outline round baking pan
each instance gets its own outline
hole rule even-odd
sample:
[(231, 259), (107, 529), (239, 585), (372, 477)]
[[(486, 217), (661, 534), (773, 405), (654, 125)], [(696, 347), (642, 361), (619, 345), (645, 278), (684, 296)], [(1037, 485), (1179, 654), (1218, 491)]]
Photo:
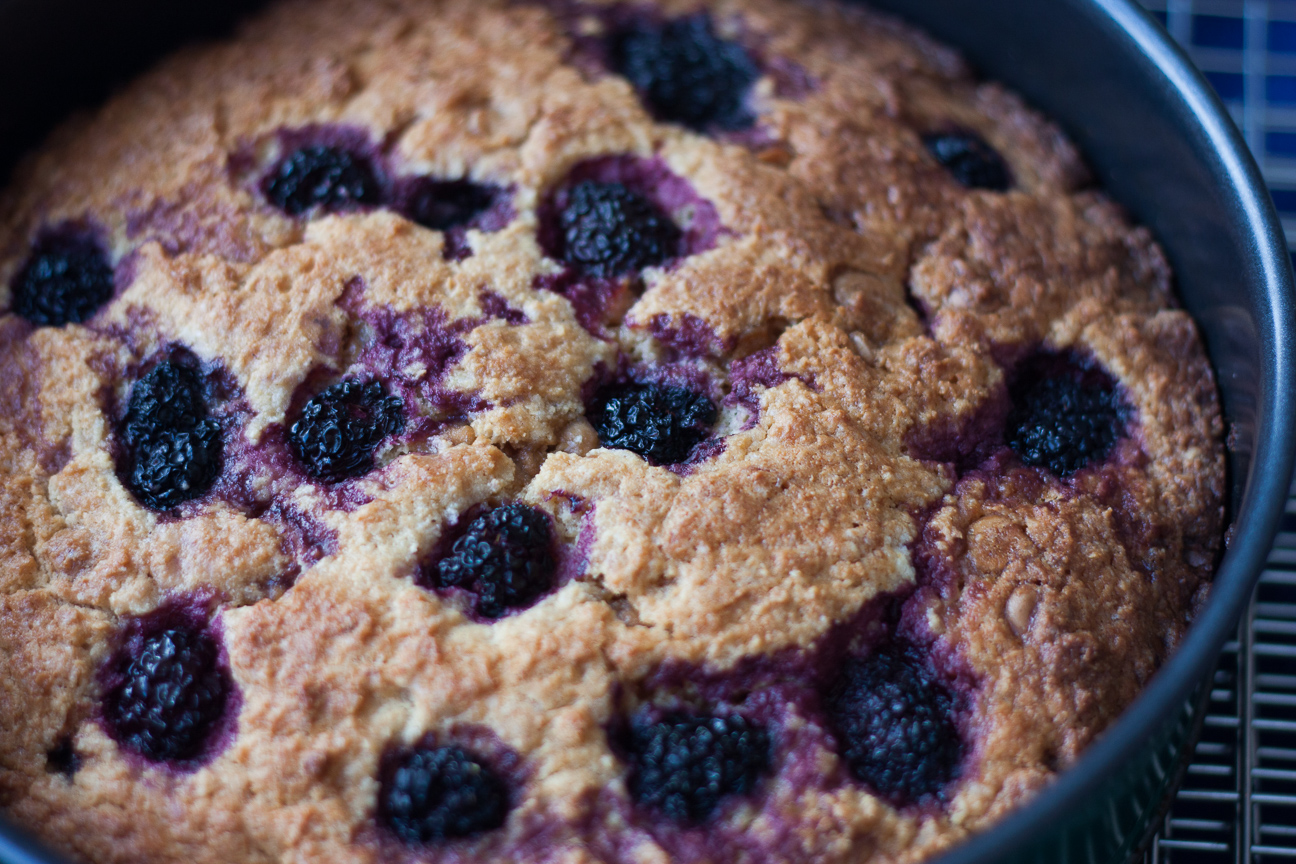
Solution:
[[(939, 864), (1070, 861), (1103, 864), (1125, 861), (1138, 849), (1170, 792), (1197, 727), (1199, 700), (1223, 643), (1233, 632), (1262, 567), (1285, 504), (1296, 442), (1293, 384), (1296, 356), (1291, 259), (1265, 187), (1244, 143), (1209, 86), (1159, 26), (1131, 0), (873, 0), (873, 5), (900, 15), (959, 48), (986, 77), (1003, 81), (1060, 124), (1081, 147), (1102, 186), (1161, 241), (1176, 273), (1179, 299), (1200, 325), (1216, 370), (1229, 431), (1230, 533), (1209, 600), (1182, 644), (1134, 705), (1050, 788), (994, 828), (947, 853)], [(220, 32), (257, 0), (174, 4), (156, 0), (101, 3), (72, 0), (0, 0), (0, 160), (3, 173), (67, 112), (101, 98), (114, 86), (180, 43)], [(0, 825), (0, 863), (53, 864), (59, 861), (12, 826)]]

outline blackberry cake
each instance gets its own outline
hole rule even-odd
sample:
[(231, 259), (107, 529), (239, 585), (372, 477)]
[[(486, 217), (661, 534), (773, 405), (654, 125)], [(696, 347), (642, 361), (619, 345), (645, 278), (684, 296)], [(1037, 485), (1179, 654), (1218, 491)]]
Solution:
[(272, 6), (226, 43), (181, 51), (93, 112), (71, 119), (20, 165), (0, 204), (0, 810), (74, 861), (148, 862), (916, 862), (997, 822), (1074, 763), (1157, 672), (1204, 600), (1223, 535), (1224, 432), (1211, 370), (1157, 243), (1096, 189), (1068, 140), (1007, 90), (975, 79), (954, 51), (867, 9), (788, 0), (665, 0), (660, 5), (559, 0), (292, 0)]

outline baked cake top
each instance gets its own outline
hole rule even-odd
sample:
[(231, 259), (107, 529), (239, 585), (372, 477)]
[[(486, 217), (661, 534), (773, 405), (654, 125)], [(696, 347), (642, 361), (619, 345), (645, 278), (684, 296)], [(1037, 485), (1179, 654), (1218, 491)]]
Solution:
[(998, 85), (976, 82), (956, 54), (886, 17), (824, 3), (748, 0), (621, 5), (493, 0), (281, 2), (227, 43), (180, 52), (91, 114), (70, 121), (21, 167), (0, 209), (0, 640), (0, 806), (61, 850), (93, 862), (554, 861), (918, 861), (993, 823), (1061, 772), (1132, 701), (1179, 639), (1206, 589), (1222, 535), (1223, 445), (1213, 377), (1191, 320), (1174, 306), (1166, 262), (1151, 237), (1096, 191), (1064, 136)]

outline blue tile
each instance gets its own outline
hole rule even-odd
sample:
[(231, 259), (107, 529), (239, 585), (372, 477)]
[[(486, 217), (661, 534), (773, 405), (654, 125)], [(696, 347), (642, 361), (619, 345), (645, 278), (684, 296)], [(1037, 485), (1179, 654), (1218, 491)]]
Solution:
[(1242, 49), (1244, 36), (1244, 21), (1240, 18), (1205, 15), (1194, 15), (1192, 21), (1192, 44), (1203, 47)]
[(1206, 72), (1205, 76), (1214, 88), (1222, 100), (1229, 101), (1242, 101), (1244, 97), (1244, 76), (1240, 73)]
[(1267, 42), (1269, 51), (1288, 53), (1296, 53), (1296, 22), (1284, 21), (1273, 21), (1268, 24)]
[(1276, 207), (1280, 212), (1289, 213), (1296, 212), (1296, 189), (1271, 189), (1271, 193)]
[(1279, 156), (1291, 157), (1296, 155), (1296, 133), (1288, 132), (1265, 132), (1265, 146), (1268, 153)]
[(1296, 76), (1287, 76), (1271, 75), (1266, 78), (1266, 97), (1270, 102), (1283, 103), (1296, 103)]

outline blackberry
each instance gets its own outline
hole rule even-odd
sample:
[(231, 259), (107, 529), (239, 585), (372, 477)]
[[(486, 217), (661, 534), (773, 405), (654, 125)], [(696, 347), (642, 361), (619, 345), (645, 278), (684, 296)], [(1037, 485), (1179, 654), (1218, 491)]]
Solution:
[(630, 791), (633, 798), (678, 823), (697, 823), (706, 820), (725, 797), (750, 793), (762, 775), (769, 771), (771, 758), (770, 737), (764, 728), (740, 716), (702, 716), (670, 715), (655, 723), (633, 725), (630, 731), (629, 744), (631, 764)]
[(653, 384), (622, 383), (605, 386), (597, 392), (587, 414), (597, 433), (602, 446), (633, 451), (653, 464), (668, 465), (685, 461), (696, 446), (706, 438), (717, 416), (716, 406), (705, 396), (683, 387)]
[(405, 206), (406, 215), (413, 221), (432, 230), (443, 231), (467, 225), (493, 206), (499, 190), (492, 187), (463, 180), (444, 181), (424, 178), (413, 189)]
[(200, 756), (223, 714), (228, 701), (230, 685), (219, 661), (219, 649), (214, 639), (204, 633), (188, 629), (165, 629), (144, 638), (119, 661), (120, 683), (106, 694), (104, 717), (113, 736), (120, 744), (152, 761), (185, 761)]
[(956, 777), (965, 751), (954, 720), (956, 701), (953, 694), (929, 674), (911, 654), (894, 648), (876, 651), (864, 659), (848, 659), (829, 692), (826, 703), (829, 725), (837, 739), (842, 757), (851, 774), (893, 805), (901, 806), (935, 796), (940, 798), (945, 786)]
[(733, 131), (751, 128), (756, 118), (747, 105), (747, 95), (760, 74), (753, 60), (741, 45), (716, 36), (708, 15), (700, 14), (656, 24), (640, 23), (614, 35), (609, 46), (612, 68), (634, 86), (652, 113), (660, 120), (679, 123), (696, 131), (718, 130)]
[(330, 483), (365, 474), (374, 467), (374, 452), (385, 438), (402, 433), (404, 427), (404, 401), (397, 395), (388, 396), (381, 382), (346, 379), (329, 387), (308, 401), (289, 431), (289, 443), (295, 455), (312, 478)]
[(301, 147), (283, 158), (263, 181), (262, 188), (267, 199), (284, 212), (295, 216), (317, 207), (330, 211), (346, 210), (359, 205), (377, 204), (380, 200), (380, 185), (373, 168), (367, 159), (342, 148), (320, 145)]
[(132, 388), (123, 424), (124, 435), (128, 444), (134, 444), (163, 430), (193, 429), (207, 417), (207, 409), (203, 398), (201, 381), (193, 369), (169, 360), (157, 364), (136, 382)]
[(503, 780), (477, 756), (457, 746), (428, 747), (422, 746), (403, 751), (388, 761), (380, 781), (379, 820), (406, 844), (417, 845), (483, 833), (502, 826), (509, 808), (508, 793)]
[(1002, 157), (980, 137), (968, 132), (954, 132), (924, 136), (923, 142), (930, 153), (962, 185), (968, 188), (996, 191), (1006, 191), (1011, 185), (1010, 172)]
[(584, 181), (568, 190), (566, 203), (559, 215), (561, 238), (560, 257), (582, 273), (599, 278), (630, 275), (646, 267), (660, 264), (676, 256), (680, 249), (682, 234), (677, 225), (645, 196), (619, 183)]
[(58, 326), (86, 321), (111, 298), (114, 290), (114, 275), (105, 253), (94, 240), (84, 237), (53, 235), (38, 241), (11, 284), (12, 308), (15, 313), (36, 326)]
[(170, 430), (162, 431), (140, 443), (134, 450), (128, 485), (133, 494), (145, 505), (156, 510), (168, 510), (186, 501), (199, 497), (208, 491), (218, 475), (223, 444), (219, 426), (215, 421), (205, 420), (189, 431)]
[(207, 493), (219, 473), (223, 446), (220, 424), (208, 418), (200, 380), (193, 370), (168, 360), (161, 362), (134, 384), (121, 429), (128, 466), (125, 475), (126, 485), (139, 501), (156, 510), (166, 510)]
[(515, 502), (490, 510), (472, 519), (463, 532), (451, 545), (447, 554), (436, 563), (435, 581), (441, 587), (460, 587), (477, 592), (477, 612), (486, 618), (499, 618), (510, 609), (525, 607), (552, 587), (557, 565), (549, 517), (537, 509)]
[(1028, 465), (1046, 468), (1059, 477), (1066, 477), (1091, 463), (1103, 460), (1108, 456), (1123, 433), (1127, 422), (1127, 414), (1124, 404), (1113, 388), (1089, 382), (1076, 375), (1061, 375), (1052, 377), (1029, 377), (1011, 393), (1013, 407), (1009, 413), (1005, 435), (1007, 444)]

